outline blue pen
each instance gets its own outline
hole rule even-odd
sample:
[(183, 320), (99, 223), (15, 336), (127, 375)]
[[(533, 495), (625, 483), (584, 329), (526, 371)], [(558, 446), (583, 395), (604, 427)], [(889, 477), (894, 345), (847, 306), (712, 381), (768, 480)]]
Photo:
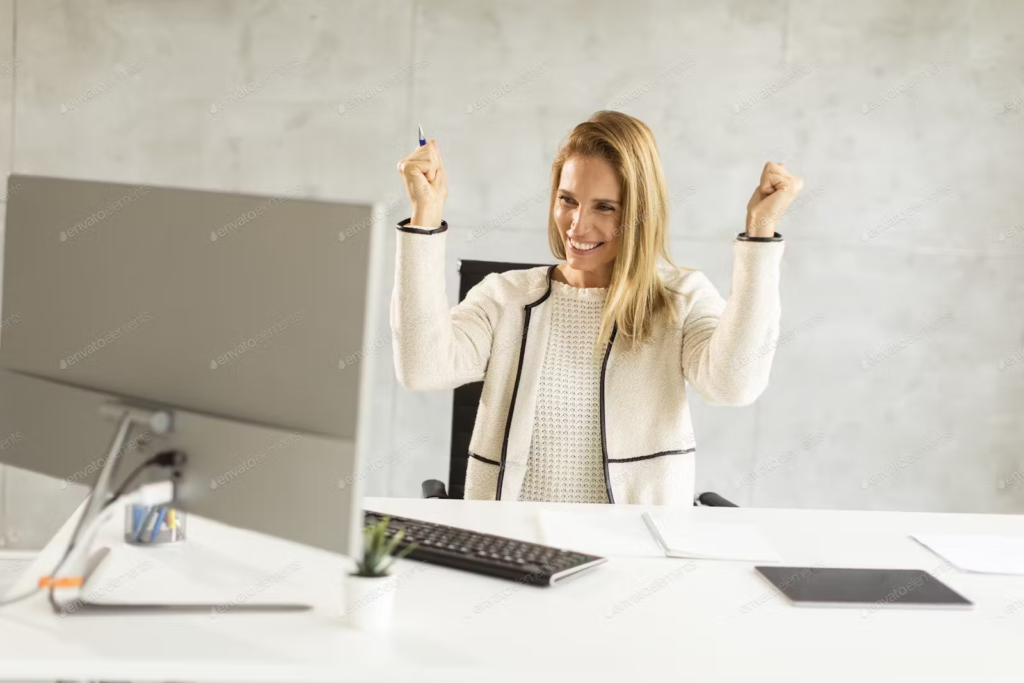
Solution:
[(157, 519), (155, 523), (152, 531), (150, 535), (149, 542), (153, 543), (163, 523), (167, 510), (165, 507), (161, 507), (159, 511)]
[(133, 537), (138, 534), (144, 515), (144, 508), (139, 505), (132, 505), (133, 517), (133, 524), (132, 531)]
[(421, 125), (418, 127), (419, 143), (420, 146), (426, 146), (427, 142)]
[(144, 532), (150, 521), (156, 513), (156, 508), (149, 508), (146, 514), (142, 524), (138, 530), (134, 537), (136, 542), (141, 542)]

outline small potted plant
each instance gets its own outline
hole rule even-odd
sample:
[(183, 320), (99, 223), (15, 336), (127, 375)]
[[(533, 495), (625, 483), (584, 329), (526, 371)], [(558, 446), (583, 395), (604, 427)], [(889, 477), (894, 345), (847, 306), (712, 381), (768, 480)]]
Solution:
[(404, 529), (388, 537), (389, 516), (379, 521), (365, 527), (362, 557), (357, 563), (356, 571), (348, 574), (345, 591), (346, 615), (350, 624), (358, 628), (378, 631), (386, 629), (391, 624), (396, 586), (390, 570), (395, 561), (404, 557), (417, 546), (412, 542), (399, 551), (395, 552), (404, 537)]

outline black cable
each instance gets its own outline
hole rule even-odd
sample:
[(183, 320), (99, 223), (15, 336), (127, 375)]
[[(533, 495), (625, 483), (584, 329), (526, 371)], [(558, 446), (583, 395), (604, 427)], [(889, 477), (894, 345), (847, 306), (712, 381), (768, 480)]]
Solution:
[(177, 468), (184, 464), (185, 456), (183, 452), (175, 450), (169, 450), (157, 454), (149, 458), (137, 466), (132, 471), (115, 491), (112, 497), (104, 504), (104, 509), (120, 498), (142, 471), (149, 467), (156, 466), (164, 468)]
[(104, 509), (121, 497), (129, 485), (137, 478), (139, 474), (147, 468), (155, 464), (158, 455), (154, 455), (141, 463), (132, 470), (122, 483), (115, 491), (110, 499), (104, 503)]

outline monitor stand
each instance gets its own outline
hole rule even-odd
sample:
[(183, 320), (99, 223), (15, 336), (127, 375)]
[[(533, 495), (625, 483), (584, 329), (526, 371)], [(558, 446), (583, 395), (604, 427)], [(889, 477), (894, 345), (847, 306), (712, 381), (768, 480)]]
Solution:
[[(220, 603), (97, 603), (86, 600), (88, 582), (111, 552), (112, 548), (102, 547), (92, 552), (93, 542), (97, 532), (123, 506), (107, 504), (108, 498), (113, 494), (111, 483), (129, 434), (135, 426), (145, 426), (155, 434), (168, 434), (173, 428), (173, 413), (165, 410), (152, 410), (111, 402), (101, 406), (101, 415), (118, 420), (118, 425), (103, 463), (94, 488), (71, 536), (66, 553), (52, 576), (42, 577), (39, 584), (40, 588), (49, 588), (49, 601), (54, 612), (62, 616), (138, 613), (209, 613), (222, 607)], [(232, 606), (230, 611), (251, 612), (289, 612), (310, 610), (310, 605), (298, 603), (246, 603)], [(171, 495), (165, 503), (173, 503), (173, 477)]]

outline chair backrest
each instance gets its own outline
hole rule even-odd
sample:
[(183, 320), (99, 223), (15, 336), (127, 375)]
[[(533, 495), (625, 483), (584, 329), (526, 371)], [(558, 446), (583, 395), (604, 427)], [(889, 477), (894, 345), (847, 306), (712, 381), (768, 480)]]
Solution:
[[(468, 452), (484, 382), (473, 382), (454, 389), (453, 403), (450, 462), (447, 493), (449, 498), (464, 499), (465, 478), (468, 461)], [(530, 264), (472, 260), (459, 260), (460, 283), (459, 288), (459, 302), (463, 300), (471, 288), (480, 282), (490, 273), (533, 268), (545, 264)]]

